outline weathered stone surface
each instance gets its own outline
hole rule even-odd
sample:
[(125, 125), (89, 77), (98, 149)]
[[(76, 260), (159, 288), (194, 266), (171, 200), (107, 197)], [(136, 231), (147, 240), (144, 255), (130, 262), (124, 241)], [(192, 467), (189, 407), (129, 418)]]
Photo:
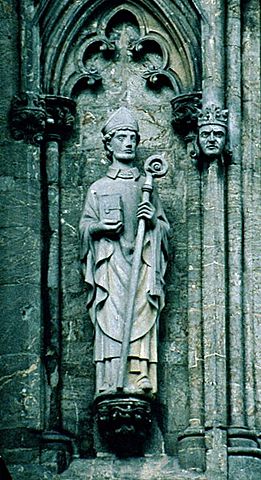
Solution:
[(47, 480), (54, 480), (54, 477), (53, 472), (49, 471), (45, 468), (43, 466), (37, 465), (17, 465), (9, 468), (9, 470), (13, 480), (34, 480), (38, 479)]
[(4, 414), (1, 420), (1, 428), (18, 428), (22, 426), (34, 429), (40, 428), (41, 423), (40, 402), (40, 398), (39, 394), (40, 390), (40, 359), (36, 354), (31, 354), (27, 353), (2, 355), (0, 359), (1, 377), (1, 396), (4, 407)]
[(175, 477), (175, 480), (206, 480), (206, 476), (195, 473), (182, 472), (179, 468), (177, 463), (174, 459), (163, 455), (162, 457), (158, 456), (155, 457), (151, 456), (144, 459), (132, 458), (124, 460), (114, 459), (105, 459), (107, 458), (92, 460), (75, 460), (70, 467), (68, 471), (58, 477), (65, 480), (74, 478), (76, 479), (93, 480), (117, 480), (171, 480)]
[[(186, 431), (187, 426), (198, 426), (205, 418), (209, 426), (214, 418), (228, 414), (227, 422), (255, 429), (260, 442), (261, 420), (260, 334), (261, 286), (260, 135), (260, 8), (258, 0), (222, 2), (218, 0), (147, 2), (125, 3), (134, 10), (131, 14), (122, 9), (111, 22), (110, 16), (119, 2), (111, 2), (107, 12), (91, 0), (46, 2), (3, 0), (0, 5), (1, 15), (0, 43), (1, 51), (0, 143), (1, 251), (0, 401), (1, 411), (0, 434), (1, 451), (15, 480), (67, 478), (71, 479), (174, 479), (242, 480), (260, 477), (260, 459), (242, 455), (230, 456), (226, 473), (227, 445), (226, 425), (215, 425), (205, 435), (207, 451), (207, 474), (182, 472), (176, 462), (180, 442), (183, 456), (182, 464), (188, 469), (202, 460), (197, 443)], [(86, 297), (78, 260), (78, 224), (85, 195), (90, 184), (105, 174), (108, 166), (99, 132), (108, 114), (123, 104), (129, 105), (138, 116), (141, 128), (138, 164), (156, 151), (165, 153), (170, 167), (168, 175), (158, 183), (158, 190), (171, 226), (169, 265), (166, 280), (166, 302), (159, 329), (159, 392), (155, 417), (157, 424), (147, 450), (153, 454), (158, 444), (170, 457), (124, 459), (94, 459), (94, 436), (92, 402), (94, 391), (94, 374), (92, 344), (92, 326), (85, 307)], [(222, 189), (209, 187), (208, 202), (203, 198), (200, 183), (205, 181), (191, 158), (192, 140), (186, 149), (181, 128), (179, 137), (171, 127), (172, 115), (170, 101), (178, 94), (165, 73), (177, 72), (181, 82), (180, 93), (202, 90), (203, 103), (225, 101), (229, 112), (229, 145), (232, 150), (231, 164), (226, 164)], [(12, 139), (10, 130), (9, 114), (12, 97), (27, 90), (34, 92), (73, 94), (77, 104), (77, 118), (73, 135), (62, 144), (55, 146), (55, 154), (60, 151), (60, 166), (56, 164), (48, 179), (45, 170), (45, 146), (37, 147)], [(40, 432), (48, 425), (50, 412), (73, 439), (75, 455), (88, 458), (75, 460), (62, 476), (56, 474), (57, 454), (46, 449), (40, 458)], [(47, 380), (42, 352), (51, 356), (60, 351), (56, 367)], [(149, 31), (157, 35), (144, 44), (140, 43)], [(94, 37), (103, 41), (88, 48)], [(165, 45), (169, 58), (164, 66)], [(130, 50), (128, 41), (138, 41)], [(224, 226), (224, 240), (218, 234)], [(224, 251), (225, 261), (219, 261)], [(50, 123), (48, 133), (54, 131)], [(237, 442), (245, 443), (243, 436)], [(75, 82), (75, 72), (80, 78)]]
[(261, 460), (257, 458), (251, 458), (247, 456), (229, 456), (229, 480), (247, 480), (245, 479), (254, 480), (260, 478), (261, 474)]
[[(6, 355), (30, 354), (39, 352), (40, 341), (39, 336), (39, 327), (40, 317), (39, 313), (40, 303), (40, 290), (37, 286), (29, 284), (5, 285), (1, 286), (0, 295), (0, 299), (3, 315), (0, 327), (0, 334), (3, 341), (0, 347), (0, 355)], [(17, 334), (17, 329), (19, 329), (19, 337)]]

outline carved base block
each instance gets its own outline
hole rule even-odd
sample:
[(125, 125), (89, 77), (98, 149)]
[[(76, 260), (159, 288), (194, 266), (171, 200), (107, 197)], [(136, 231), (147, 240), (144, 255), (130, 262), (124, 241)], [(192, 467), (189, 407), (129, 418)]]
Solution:
[(67, 469), (70, 463), (72, 456), (72, 447), (71, 440), (66, 436), (58, 432), (52, 431), (47, 431), (42, 434), (41, 449), (41, 463), (50, 469), (53, 473), (60, 473)]
[(112, 398), (98, 398), (95, 403), (96, 416), (99, 432), (101, 436), (109, 445), (111, 450), (120, 456), (133, 455), (137, 455), (141, 453), (143, 444), (150, 430), (152, 421), (151, 406), (150, 401), (137, 397), (116, 396)]
[(187, 428), (182, 435), (179, 436), (178, 451), (178, 455), (179, 461), (181, 468), (188, 470), (204, 471), (206, 467), (206, 459), (205, 457), (206, 451), (204, 433), (203, 429)]
[(258, 438), (257, 437), (256, 432), (245, 427), (239, 427), (233, 426), (228, 429), (228, 456), (241, 456), (253, 457), (261, 459), (261, 449), (259, 446)]
[(229, 427), (228, 432), (228, 446), (231, 447), (240, 447), (245, 448), (243, 447), (252, 448), (258, 448), (258, 442), (256, 432), (249, 429), (248, 428), (232, 426), (233, 427)]

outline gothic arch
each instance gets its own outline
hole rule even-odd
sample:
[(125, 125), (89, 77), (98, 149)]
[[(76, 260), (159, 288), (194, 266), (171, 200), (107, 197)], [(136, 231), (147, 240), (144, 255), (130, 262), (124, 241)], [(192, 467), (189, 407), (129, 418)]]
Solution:
[[(152, 66), (156, 71), (154, 76), (147, 74), (147, 82), (152, 86), (163, 80), (171, 85), (174, 94), (199, 89), (200, 67), (200, 16), (194, 4), (182, 1), (168, 2), (142, 1), (138, 4), (130, 0), (126, 2), (120, 2), (116, 0), (110, 4), (110, 8), (106, 7), (106, 2), (99, 0), (92, 2), (86, 0), (82, 3), (67, 1), (57, 2), (45, 6), (41, 2), (36, 17), (39, 21), (42, 50), (41, 56), (42, 74), (41, 81), (43, 92), (47, 94), (55, 94), (70, 95), (76, 84), (81, 88), (85, 85), (92, 86), (102, 81), (102, 72), (88, 69), (83, 64), (81, 54), (85, 55), (87, 50), (99, 50), (107, 58), (115, 52), (115, 42), (111, 42), (108, 33), (111, 25), (119, 16), (127, 18), (132, 17), (139, 31), (139, 42), (136, 37), (136, 46), (132, 45), (128, 52), (138, 61), (138, 53), (155, 48), (162, 54), (162, 64), (156, 68)], [(68, 68), (68, 62), (75, 65)]]

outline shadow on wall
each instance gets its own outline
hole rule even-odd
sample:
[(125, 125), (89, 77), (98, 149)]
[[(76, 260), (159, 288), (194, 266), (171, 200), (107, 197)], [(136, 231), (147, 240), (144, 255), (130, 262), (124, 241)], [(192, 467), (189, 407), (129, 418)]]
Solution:
[(0, 479), (3, 480), (12, 480), (12, 478), (8, 470), (2, 457), (0, 457)]

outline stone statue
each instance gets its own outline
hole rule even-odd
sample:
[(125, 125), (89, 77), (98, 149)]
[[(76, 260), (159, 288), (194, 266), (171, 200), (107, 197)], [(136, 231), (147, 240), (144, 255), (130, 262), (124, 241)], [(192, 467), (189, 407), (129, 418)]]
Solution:
[(88, 191), (80, 223), (81, 249), (81, 257), (84, 267), (88, 294), (87, 307), (95, 329), (94, 352), (94, 359), (96, 366), (96, 395), (116, 392), (122, 345), (125, 326), (126, 304), (128, 298), (132, 263), (138, 222), (145, 219), (145, 230), (130, 338), (126, 371), (124, 379), (124, 393), (140, 393), (155, 394), (157, 390), (157, 328), (159, 315), (164, 305), (164, 276), (167, 258), (167, 239), (169, 226), (155, 189), (153, 190), (150, 201), (142, 201), (142, 188), (146, 179), (134, 164), (139, 137), (138, 123), (127, 108), (122, 107), (111, 116), (102, 130), (104, 145), (111, 163), (106, 176), (93, 183)]
[(199, 129), (198, 138), (199, 146), (202, 152), (205, 156), (211, 160), (221, 156), (225, 146), (226, 140), (227, 114), (227, 110), (222, 110), (218, 107), (212, 104), (211, 107), (208, 107), (201, 112), (198, 118), (198, 125)]

